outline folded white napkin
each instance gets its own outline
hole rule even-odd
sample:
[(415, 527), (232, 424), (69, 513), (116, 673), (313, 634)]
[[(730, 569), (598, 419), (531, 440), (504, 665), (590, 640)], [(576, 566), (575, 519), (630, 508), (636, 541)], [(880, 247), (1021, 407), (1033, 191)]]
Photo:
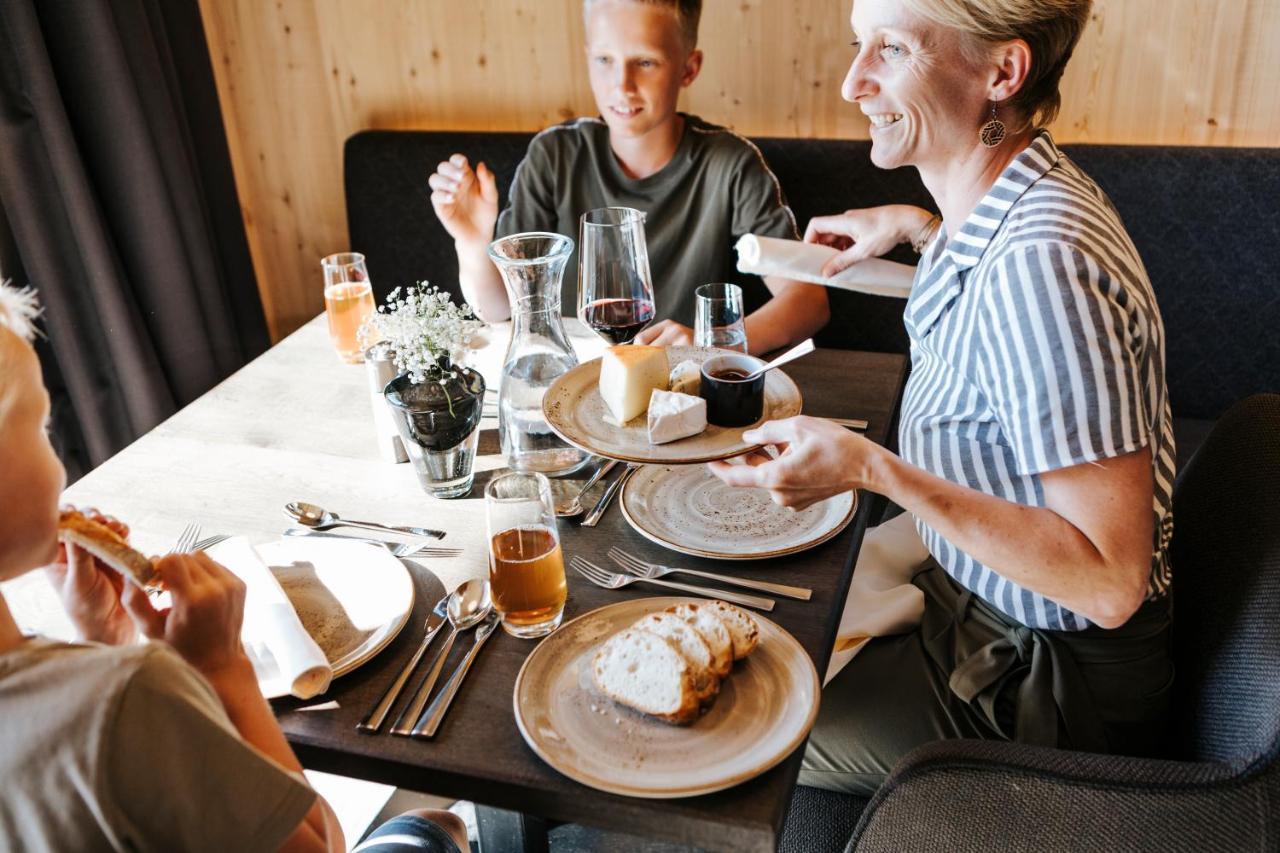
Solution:
[(323, 652), (302, 625), (293, 606), (266, 565), (244, 537), (233, 537), (209, 549), (207, 554), (242, 579), (247, 587), (242, 641), (260, 680), (281, 679), (289, 685), (289, 692), (300, 699), (309, 699), (326, 691), (332, 679), (332, 670)]
[(859, 554), (833, 652), (824, 680), (824, 686), (856, 655), (870, 638), (908, 632), (918, 625), (923, 614), (924, 600), (922, 591), (911, 583), (912, 576), (929, 554), (915, 527), (913, 517), (907, 512), (867, 531)]
[(832, 247), (810, 243), (748, 234), (741, 237), (735, 247), (738, 254), (738, 271), (765, 276), (776, 276), (874, 295), (905, 298), (909, 295), (916, 267), (878, 258), (870, 258), (854, 264), (832, 277), (823, 276), (821, 270), (825, 263), (839, 252)]

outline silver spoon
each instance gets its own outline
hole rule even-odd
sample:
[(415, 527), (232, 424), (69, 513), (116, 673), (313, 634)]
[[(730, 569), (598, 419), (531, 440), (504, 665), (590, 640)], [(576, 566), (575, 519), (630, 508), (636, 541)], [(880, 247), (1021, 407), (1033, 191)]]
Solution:
[(293, 518), (301, 525), (317, 530), (326, 530), (334, 527), (343, 526), (394, 532), (440, 539), (445, 537), (445, 532), (426, 528), (405, 526), (389, 526), (376, 523), (341, 519), (337, 514), (311, 503), (297, 501), (288, 503), (285, 508), (286, 514)]
[(458, 634), (480, 623), (493, 610), (488, 580), (473, 578), (463, 583), (450, 595), (447, 610), (451, 631), (428, 672), (419, 685), (412, 701), (404, 710), (391, 730), (392, 734), (405, 736), (410, 735), (442, 670)]
[(748, 382), (768, 371), (797, 359), (814, 351), (815, 345), (812, 338), (802, 342), (766, 364), (740, 381)]
[(612, 459), (600, 466), (582, 488), (578, 490), (571, 500), (562, 500), (556, 504), (555, 510), (557, 517), (573, 517), (582, 513), (584, 509), (581, 503), (582, 496), (592, 488), (602, 477), (607, 475), (619, 462)]

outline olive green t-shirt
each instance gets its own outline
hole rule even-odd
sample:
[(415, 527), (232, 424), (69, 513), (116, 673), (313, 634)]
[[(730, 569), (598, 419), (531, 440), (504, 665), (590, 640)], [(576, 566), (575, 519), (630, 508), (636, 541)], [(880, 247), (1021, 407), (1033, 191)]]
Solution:
[(301, 822), (317, 796), (305, 782), (241, 740), (208, 682), (162, 643), (123, 647), (65, 643), (32, 637), (0, 658), (0, 849), (31, 850), (233, 851), (276, 850)]
[(727, 129), (684, 114), (685, 129), (672, 160), (656, 174), (638, 180), (625, 175), (610, 147), (608, 127), (601, 118), (579, 118), (548, 128), (535, 136), (511, 183), (508, 206), (501, 212), (495, 232), (498, 238), (525, 231), (550, 231), (574, 238), (575, 250), (566, 268), (562, 293), (562, 313), (573, 314), (577, 308), (577, 245), (580, 216), (588, 210), (610, 206), (631, 207), (645, 212), (646, 241), (655, 291), (655, 320), (672, 319), (692, 327), (694, 320), (694, 289), (707, 282), (741, 283), (748, 291), (748, 311), (768, 297), (758, 278), (737, 272), (733, 243), (746, 233), (797, 239), (796, 223), (777, 180), (754, 144)]

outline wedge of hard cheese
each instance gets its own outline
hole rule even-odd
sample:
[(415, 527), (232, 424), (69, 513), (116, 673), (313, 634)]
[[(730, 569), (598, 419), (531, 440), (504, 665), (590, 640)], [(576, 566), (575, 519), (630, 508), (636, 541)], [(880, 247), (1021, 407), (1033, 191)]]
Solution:
[(76, 510), (61, 511), (58, 526), (58, 539), (72, 543), (82, 548), (142, 588), (146, 588), (157, 585), (159, 578), (151, 561), (131, 547), (109, 527), (94, 521)]
[(688, 724), (697, 717), (700, 704), (691, 667), (673, 642), (660, 635), (633, 627), (614, 635), (595, 654), (592, 665), (593, 682), (598, 689), (615, 701), (674, 724)]
[(619, 425), (623, 424), (645, 412), (649, 405), (650, 397), (654, 389), (667, 391), (669, 371), (666, 350), (660, 347), (633, 345), (614, 346), (603, 353), (599, 382), (600, 394), (609, 412)]
[(686, 394), (667, 391), (654, 390), (648, 408), (648, 437), (651, 444), (662, 444), (699, 434), (707, 428), (706, 400)]

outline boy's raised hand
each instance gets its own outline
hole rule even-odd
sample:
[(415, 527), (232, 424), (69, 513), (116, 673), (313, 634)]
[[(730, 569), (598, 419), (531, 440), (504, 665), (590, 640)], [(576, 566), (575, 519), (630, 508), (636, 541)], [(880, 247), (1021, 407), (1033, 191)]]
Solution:
[(428, 183), (432, 190), (431, 201), (437, 217), (457, 243), (475, 247), (486, 246), (492, 241), (498, 214), (498, 193), (495, 176), (482, 161), (474, 171), (463, 154), (453, 154), (449, 160), (438, 164), (436, 172), (429, 177)]
[(211, 680), (224, 673), (242, 668), (246, 661), (240, 637), (245, 597), (245, 585), (242, 580), (202, 552), (188, 554), (168, 554), (157, 561), (157, 570), (172, 598), (172, 607), (157, 611), (144, 593), (131, 594), (127, 591), (122, 601), (146, 636), (165, 641), (194, 668)]
[[(115, 645), (130, 643), (137, 635), (135, 625), (122, 605), (121, 598), (131, 589), (142, 594), (116, 571), (104, 565), (89, 553), (75, 545), (59, 544), (57, 561), (45, 567), (46, 574), (59, 595), (63, 606), (81, 639)], [(83, 512), (87, 517), (110, 528), (124, 539), (128, 538), (129, 528), (123, 522), (90, 509)]]

